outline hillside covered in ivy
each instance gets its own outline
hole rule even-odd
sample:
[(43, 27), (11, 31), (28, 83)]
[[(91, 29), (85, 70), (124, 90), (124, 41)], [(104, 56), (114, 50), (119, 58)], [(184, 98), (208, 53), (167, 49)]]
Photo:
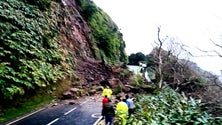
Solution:
[(75, 81), (77, 77), (75, 72), (76, 68), (76, 64), (78, 60), (95, 60), (107, 63), (108, 64), (118, 64), (127, 62), (127, 57), (124, 50), (125, 46), (122, 36), (118, 28), (108, 15), (95, 5), (92, 1), (86, 0), (1, 0), (0, 3), (0, 66), (0, 107), (3, 107), (4, 103), (11, 102), (16, 99), (24, 98), (29, 95), (54, 84), (66, 84), (60, 81), (62, 80)]

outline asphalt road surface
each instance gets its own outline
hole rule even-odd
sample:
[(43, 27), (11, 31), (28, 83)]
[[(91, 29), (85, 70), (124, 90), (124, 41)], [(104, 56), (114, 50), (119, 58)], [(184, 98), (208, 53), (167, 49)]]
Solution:
[(30, 116), (23, 118), (20, 120), (16, 120), (6, 124), (7, 125), (92, 125), (97, 121), (100, 116), (102, 108), (101, 105), (101, 100), (99, 99), (95, 100), (94, 98), (90, 98), (90, 97), (78, 104), (71, 105), (65, 104), (52, 107), (48, 107), (36, 113), (30, 115)]

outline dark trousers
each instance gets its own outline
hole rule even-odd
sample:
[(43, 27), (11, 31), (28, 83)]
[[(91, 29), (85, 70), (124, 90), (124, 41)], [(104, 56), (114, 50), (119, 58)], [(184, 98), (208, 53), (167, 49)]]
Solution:
[(128, 110), (129, 116), (132, 116), (130, 115), (134, 113), (134, 109), (130, 109)]
[(113, 116), (111, 115), (105, 115), (105, 121), (106, 125), (108, 125), (109, 122), (109, 125), (112, 125), (113, 120)]

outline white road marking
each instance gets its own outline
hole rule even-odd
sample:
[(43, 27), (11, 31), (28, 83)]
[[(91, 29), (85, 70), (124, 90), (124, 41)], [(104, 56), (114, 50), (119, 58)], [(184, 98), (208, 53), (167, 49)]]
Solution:
[(18, 119), (7, 124), (5, 125), (10, 125), (17, 122), (30, 116), (34, 114), (43, 110), (44, 109), (46, 108), (41, 108), (43, 109), (40, 109), (36, 111), (22, 117)]
[(96, 118), (100, 118), (101, 114), (102, 113), (95, 113), (91, 115), (91, 117)]
[[(12, 124), (17, 122), (30, 116), (34, 114), (43, 110), (44, 109), (46, 108), (41, 108), (43, 109), (40, 109), (34, 112), (20, 118), (18, 118), (18, 119), (6, 124), (7, 125), (12, 125)], [(71, 112), (77, 109), (76, 107), (72, 109), (65, 113), (63, 114), (66, 115), (67, 115)], [(46, 125), (50, 125), (54, 123), (60, 119), (58, 118), (56, 119)], [(79, 105), (82, 105), (88, 102), (88, 101), (89, 100), (85, 101)], [(100, 119), (102, 119), (102, 117), (100, 117), (97, 121), (99, 122)]]
[(54, 120), (47, 124), (47, 125), (51, 125), (60, 119), (58, 118)]
[(102, 120), (103, 116), (99, 116), (101, 117), (97, 119), (97, 121), (92, 125), (98, 125), (98, 123)]
[(67, 115), (76, 109), (78, 109), (76, 107), (72, 109), (65, 113), (63, 114), (66, 115)]

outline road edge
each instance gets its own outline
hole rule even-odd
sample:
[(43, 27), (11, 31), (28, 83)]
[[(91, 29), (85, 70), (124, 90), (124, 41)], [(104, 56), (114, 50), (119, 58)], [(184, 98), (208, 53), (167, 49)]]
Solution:
[(103, 116), (100, 116), (97, 120), (93, 125), (98, 125), (98, 123), (102, 120)]
[(40, 109), (39, 109), (31, 113), (28, 113), (28, 114), (21, 117), (19, 117), (16, 119), (2, 124), (9, 125), (10, 125), (19, 121), (30, 116), (39, 112), (45, 109), (45, 107)]

